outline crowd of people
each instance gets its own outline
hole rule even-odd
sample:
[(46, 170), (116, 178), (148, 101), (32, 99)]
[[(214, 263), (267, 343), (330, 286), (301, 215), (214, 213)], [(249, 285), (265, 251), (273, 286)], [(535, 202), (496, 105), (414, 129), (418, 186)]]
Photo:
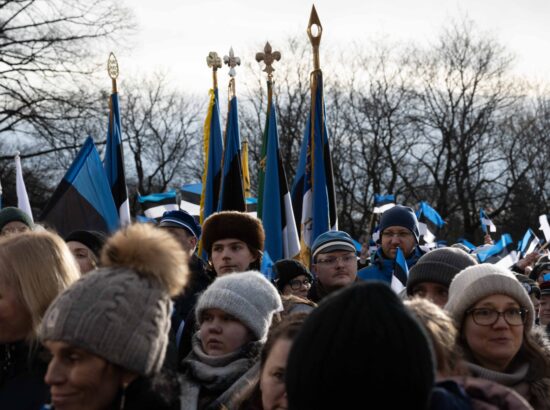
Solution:
[[(479, 263), (474, 251), (457, 244), (426, 251), (419, 243), (419, 223), (412, 209), (398, 204), (381, 214), (377, 249), (366, 262), (359, 257), (353, 239), (344, 231), (327, 231), (312, 242), (308, 264), (291, 258), (275, 261), (268, 276), (261, 272), (265, 235), (261, 221), (246, 212), (224, 211), (212, 214), (201, 224), (184, 210), (167, 211), (157, 223), (134, 223), (113, 233), (79, 230), (62, 238), (53, 231), (36, 224), (22, 211), (11, 206), (0, 210), (0, 410), (76, 409), (289, 410), (368, 408), (445, 410), (480, 409), (550, 409), (550, 279), (550, 257), (542, 252), (530, 254), (508, 268), (492, 263)], [(391, 287), (399, 253), (403, 254), (409, 273), (403, 291)]]

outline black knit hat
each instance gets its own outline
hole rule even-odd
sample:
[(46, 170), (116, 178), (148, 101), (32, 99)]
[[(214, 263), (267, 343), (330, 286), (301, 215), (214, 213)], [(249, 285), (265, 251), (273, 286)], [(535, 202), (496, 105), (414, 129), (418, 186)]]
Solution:
[(303, 275), (307, 277), (312, 281), (314, 276), (308, 271), (307, 267), (298, 261), (293, 259), (283, 259), (278, 261), (272, 265), (273, 274), (275, 275), (274, 283), (278, 290), (282, 293), (283, 289), (290, 281), (298, 276)]
[(400, 205), (397, 205), (382, 213), (379, 226), (380, 237), (385, 229), (391, 226), (400, 226), (409, 230), (414, 236), (417, 243), (419, 240), (419, 230), (417, 218), (412, 208)]
[(515, 276), (525, 289), (529, 295), (534, 294), (538, 300), (539, 298), (540, 300), (541, 293), (541, 289), (536, 281), (523, 274), (516, 273)]
[(540, 276), (542, 272), (550, 270), (550, 263), (549, 261), (545, 259), (539, 258), (539, 260), (534, 264), (533, 268), (529, 274), (529, 277), (534, 280), (537, 280), (539, 276)]
[(7, 224), (11, 222), (17, 221), (23, 223), (31, 229), (33, 230), (34, 224), (30, 217), (25, 212), (18, 208), (14, 207), (6, 207), (0, 210), (0, 230)]
[(466, 268), (477, 264), (476, 259), (469, 254), (458, 248), (454, 247), (447, 247), (435, 249), (423, 255), (411, 269), (409, 272), (409, 277), (407, 281), (407, 294), (411, 295), (414, 288), (418, 283), (425, 282), (433, 282), (449, 287), (452, 280), (457, 273)]
[(319, 410), (357, 408), (357, 403), (364, 403), (365, 399), (384, 403), (384, 409), (426, 409), (435, 378), (434, 359), (430, 340), (422, 326), (388, 285), (380, 282), (366, 281), (349, 286), (326, 297), (310, 314), (292, 345), (287, 364), (286, 375), (286, 386), (290, 410), (314, 409)]
[(265, 235), (261, 221), (255, 217), (247, 213), (235, 211), (222, 211), (211, 215), (203, 222), (201, 241), (204, 250), (210, 255), (214, 242), (224, 239), (233, 238), (243, 241), (253, 250), (263, 252), (264, 247)]
[(101, 250), (107, 239), (106, 235), (100, 231), (84, 230), (79, 230), (71, 232), (65, 239), (65, 242), (75, 241), (81, 243), (87, 247), (99, 258)]

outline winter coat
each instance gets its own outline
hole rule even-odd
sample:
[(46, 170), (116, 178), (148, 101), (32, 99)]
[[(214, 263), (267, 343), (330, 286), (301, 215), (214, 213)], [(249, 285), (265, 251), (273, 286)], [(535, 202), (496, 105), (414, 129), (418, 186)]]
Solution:
[(37, 410), (41, 408), (43, 404), (48, 403), (50, 399), (50, 393), (49, 386), (45, 385), (44, 378), (48, 367), (46, 354), (43, 348), (37, 347), (33, 349), (24, 341), (13, 343), (0, 345), (0, 409)]
[[(363, 280), (376, 280), (383, 281), (391, 285), (392, 276), (394, 269), (395, 259), (390, 259), (385, 257), (382, 252), (381, 248), (373, 255), (371, 264), (365, 268), (361, 269), (358, 273), (359, 278)], [(409, 270), (425, 252), (423, 251), (417, 246), (414, 250), (411, 256), (410, 255), (406, 260)]]

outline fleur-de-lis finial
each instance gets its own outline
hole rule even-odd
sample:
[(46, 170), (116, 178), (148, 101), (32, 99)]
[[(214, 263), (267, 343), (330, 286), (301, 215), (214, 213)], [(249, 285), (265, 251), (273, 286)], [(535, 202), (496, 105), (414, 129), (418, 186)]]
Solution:
[(264, 48), (264, 52), (260, 52), (256, 53), (256, 61), (260, 62), (264, 60), (265, 66), (263, 71), (267, 73), (269, 78), (272, 79), (272, 74), (275, 70), (273, 67), (273, 62), (281, 60), (281, 53), (278, 51), (272, 51), (272, 48), (268, 41)]
[(230, 77), (235, 77), (236, 75), (235, 67), (241, 64), (241, 62), (240, 58), (235, 56), (234, 53), (233, 49), (231, 46), (229, 53), (229, 55), (224, 56), (224, 63), (230, 67), (229, 74)]

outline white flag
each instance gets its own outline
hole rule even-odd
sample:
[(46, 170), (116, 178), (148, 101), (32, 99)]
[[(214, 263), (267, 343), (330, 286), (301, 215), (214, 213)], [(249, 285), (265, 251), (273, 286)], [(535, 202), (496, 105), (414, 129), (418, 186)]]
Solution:
[(16, 190), (18, 202), (18, 208), (27, 214), (34, 223), (31, 208), (23, 177), (21, 164), (19, 152), (17, 152), (15, 156), (16, 176)]

